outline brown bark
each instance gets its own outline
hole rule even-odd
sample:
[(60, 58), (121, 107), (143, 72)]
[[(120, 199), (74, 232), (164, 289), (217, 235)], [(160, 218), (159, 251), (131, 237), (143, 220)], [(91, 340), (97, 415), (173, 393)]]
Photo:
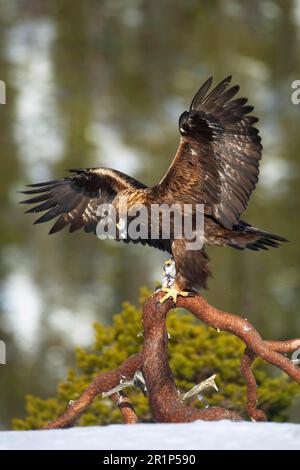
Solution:
[(45, 429), (65, 428), (73, 426), (75, 422), (97, 396), (112, 389), (118, 385), (124, 376), (129, 380), (133, 378), (136, 371), (142, 367), (142, 354), (141, 352), (129, 357), (118, 369), (99, 375), (94, 380), (81, 395), (78, 400), (74, 401), (67, 409), (65, 413), (52, 422), (45, 426)]
[(138, 422), (138, 418), (130, 401), (123, 391), (110, 396), (111, 400), (117, 405), (120, 410), (124, 423), (125, 424), (135, 424)]
[[(158, 291), (145, 302), (143, 314), (144, 338), (143, 350), (129, 358), (116, 370), (99, 375), (77, 400), (70, 405), (62, 416), (46, 426), (46, 429), (71, 427), (97, 395), (108, 391), (119, 385), (121, 379), (131, 380), (137, 370), (142, 370), (146, 382), (151, 412), (154, 420), (158, 422), (190, 422), (198, 419), (209, 420), (229, 419), (234, 421), (243, 419), (236, 412), (219, 407), (213, 407), (197, 410), (182, 403), (169, 366), (167, 355), (168, 340), (166, 328), (166, 318), (168, 313), (174, 306), (172, 299), (160, 304), (163, 293)], [(251, 368), (253, 361), (259, 357), (283, 370), (295, 381), (300, 384), (300, 371), (293, 362), (282, 354), (294, 351), (300, 347), (300, 339), (281, 341), (264, 341), (250, 322), (238, 316), (220, 310), (213, 307), (200, 295), (196, 294), (188, 297), (178, 297), (176, 306), (184, 308), (208, 325), (216, 329), (226, 331), (238, 337), (245, 343), (246, 347), (241, 363), (241, 372), (246, 381), (247, 389), (247, 410), (250, 417), (254, 420), (266, 420), (266, 416), (262, 410), (257, 409), (257, 388), (255, 378)], [(112, 400), (116, 402), (120, 409), (125, 423), (137, 422), (137, 417), (127, 397), (122, 392), (111, 396)]]

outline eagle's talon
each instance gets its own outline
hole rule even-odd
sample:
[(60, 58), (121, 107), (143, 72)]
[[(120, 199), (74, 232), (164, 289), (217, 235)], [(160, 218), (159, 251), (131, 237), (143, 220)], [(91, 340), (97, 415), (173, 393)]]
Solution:
[(162, 287), (161, 291), (166, 292), (166, 295), (160, 299), (160, 303), (162, 303), (169, 299), (170, 298), (172, 298), (174, 303), (176, 304), (177, 298), (178, 296), (182, 296), (185, 297), (189, 296), (189, 292), (183, 291), (178, 290), (171, 286), (172, 287)]

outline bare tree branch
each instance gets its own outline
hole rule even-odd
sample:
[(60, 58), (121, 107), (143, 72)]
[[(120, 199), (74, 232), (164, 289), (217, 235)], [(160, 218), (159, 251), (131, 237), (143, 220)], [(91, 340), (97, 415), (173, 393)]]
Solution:
[(79, 399), (75, 401), (69, 406), (64, 414), (46, 426), (45, 429), (65, 428), (72, 427), (78, 418), (88, 407), (97, 396), (117, 386), (124, 377), (125, 377), (129, 380), (133, 378), (136, 371), (141, 368), (142, 362), (142, 355), (141, 352), (129, 357), (120, 367), (112, 371), (102, 374), (95, 378), (91, 385), (83, 392)]
[(120, 392), (110, 396), (110, 398), (119, 408), (125, 425), (126, 424), (135, 424), (138, 422), (138, 418), (135, 412), (132, 404), (129, 399), (124, 393), (125, 392)]
[[(63, 415), (45, 427), (45, 429), (62, 428), (73, 426), (76, 421), (98, 395), (106, 394), (115, 402), (120, 409), (125, 423), (137, 423), (137, 417), (129, 400), (119, 389), (123, 389), (122, 382), (132, 383), (137, 372), (141, 370), (145, 379), (151, 412), (154, 420), (158, 422), (190, 422), (198, 419), (207, 420), (229, 419), (234, 421), (243, 419), (236, 412), (219, 407), (211, 407), (199, 410), (185, 405), (179, 392), (176, 387), (168, 360), (168, 336), (166, 328), (166, 318), (168, 313), (174, 306), (172, 299), (160, 303), (163, 293), (159, 291), (154, 293), (145, 303), (143, 312), (144, 342), (142, 351), (130, 357), (116, 370), (100, 374), (82, 394), (79, 399), (71, 403)], [(219, 310), (209, 304), (201, 295), (196, 293), (188, 297), (178, 297), (176, 307), (181, 307), (187, 310), (206, 324), (216, 329), (228, 332), (238, 337), (245, 343), (246, 347), (241, 363), (241, 372), (245, 379), (247, 388), (247, 411), (252, 420), (265, 421), (266, 417), (262, 410), (257, 409), (257, 386), (251, 367), (257, 356), (276, 366), (287, 374), (295, 381), (300, 384), (300, 370), (291, 359), (287, 358), (284, 354), (291, 353), (300, 347), (300, 338), (286, 341), (271, 341), (263, 340), (257, 331), (249, 321), (236, 315)]]

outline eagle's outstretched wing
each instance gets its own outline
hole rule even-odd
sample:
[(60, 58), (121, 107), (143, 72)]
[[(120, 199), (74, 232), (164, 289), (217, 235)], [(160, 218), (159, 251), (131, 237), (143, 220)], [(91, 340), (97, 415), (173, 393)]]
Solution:
[(258, 131), (253, 125), (259, 120), (251, 116), (245, 116), (254, 109), (246, 105), (247, 99), (243, 98), (233, 99), (239, 89), (238, 85), (228, 88), (231, 79), (230, 75), (209, 93), (213, 78), (208, 79), (195, 95), (188, 112), (184, 112), (179, 119), (179, 128), (181, 135), (180, 145), (173, 161), (166, 174), (159, 184), (153, 188), (158, 198), (162, 200), (189, 203), (203, 203), (205, 213), (214, 217), (223, 225), (228, 228), (237, 223), (242, 212), (246, 209), (248, 200), (257, 182), (262, 148), (261, 141)]
[(71, 233), (83, 227), (86, 232), (95, 232), (99, 217), (97, 213), (98, 206), (104, 203), (110, 203), (120, 191), (128, 189), (139, 189), (147, 187), (138, 181), (118, 171), (104, 168), (89, 168), (87, 169), (73, 169), (69, 171), (75, 175), (48, 182), (29, 185), (32, 189), (22, 192), (25, 194), (35, 196), (21, 202), (27, 204), (38, 204), (26, 212), (29, 213), (47, 212), (34, 222), (36, 224), (46, 222), (58, 217), (58, 219), (52, 227), (49, 233), (56, 233), (68, 225)]

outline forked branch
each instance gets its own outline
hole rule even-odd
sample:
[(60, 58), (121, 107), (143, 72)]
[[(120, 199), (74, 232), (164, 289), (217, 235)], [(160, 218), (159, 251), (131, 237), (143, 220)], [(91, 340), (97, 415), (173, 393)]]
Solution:
[[(213, 420), (228, 419), (236, 421), (243, 419), (236, 412), (219, 407), (211, 407), (199, 410), (183, 404), (181, 397), (175, 384), (168, 360), (167, 350), (168, 346), (168, 337), (166, 327), (166, 318), (168, 313), (174, 306), (172, 299), (159, 303), (164, 293), (156, 291), (145, 303), (143, 313), (144, 339), (143, 349), (138, 353), (128, 358), (119, 368), (107, 373), (100, 374), (75, 402), (70, 405), (62, 416), (46, 426), (47, 429), (60, 428), (73, 426), (76, 421), (96, 397), (119, 386), (122, 381), (133, 381), (136, 371), (141, 370), (145, 379), (151, 412), (154, 420), (158, 422), (188, 422), (200, 419), (205, 420)], [(257, 331), (248, 320), (212, 307), (201, 295), (196, 293), (188, 297), (178, 297), (176, 306), (183, 308), (211, 327), (228, 332), (238, 337), (245, 343), (246, 347), (241, 363), (241, 372), (246, 381), (247, 389), (247, 411), (252, 420), (259, 421), (266, 420), (266, 416), (262, 410), (257, 409), (257, 387), (254, 375), (251, 369), (254, 360), (258, 357), (276, 366), (287, 374), (295, 381), (300, 384), (300, 369), (288, 358), (283, 354), (290, 353), (300, 348), (300, 338), (286, 341), (269, 341), (263, 340)], [(109, 396), (120, 408), (125, 423), (137, 423), (137, 418), (128, 398), (120, 391)]]

